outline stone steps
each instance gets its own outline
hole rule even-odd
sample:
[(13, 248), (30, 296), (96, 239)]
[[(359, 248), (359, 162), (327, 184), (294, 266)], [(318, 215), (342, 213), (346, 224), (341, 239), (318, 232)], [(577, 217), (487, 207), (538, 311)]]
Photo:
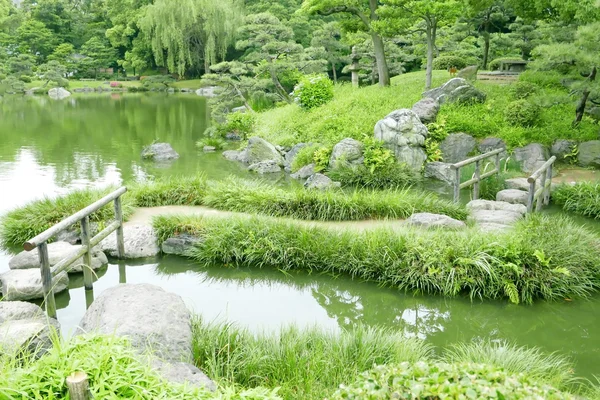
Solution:
[(469, 220), (474, 222), (482, 231), (503, 231), (508, 229), (524, 216), (527, 212), (526, 206), (502, 201), (478, 200), (474, 200), (467, 204), (467, 208), (470, 212)]

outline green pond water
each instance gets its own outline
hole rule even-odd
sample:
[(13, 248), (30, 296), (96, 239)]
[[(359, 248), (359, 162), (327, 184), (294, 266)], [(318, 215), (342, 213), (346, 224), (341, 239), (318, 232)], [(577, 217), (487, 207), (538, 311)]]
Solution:
[[(451, 299), (433, 296), (412, 296), (366, 282), (354, 281), (348, 278), (304, 273), (286, 274), (274, 270), (232, 269), (218, 265), (208, 268), (200, 268), (184, 258), (162, 257), (135, 263), (112, 261), (106, 269), (99, 271), (93, 295), (120, 283), (153, 283), (182, 296), (189, 307), (209, 321), (229, 321), (256, 331), (276, 332), (283, 325), (314, 326), (333, 331), (359, 324), (390, 327), (442, 347), (457, 342), (486, 339), (508, 341), (570, 356), (577, 363), (577, 374), (589, 377), (600, 374), (600, 295), (591, 299), (515, 306), (501, 301), (472, 302), (463, 298)], [(225, 160), (218, 154), (205, 154), (194, 147), (207, 125), (208, 113), (205, 100), (194, 95), (118, 95), (75, 96), (56, 103), (45, 97), (9, 97), (0, 99), (0, 213), (42, 196), (56, 196), (77, 188), (126, 183), (162, 176), (203, 172), (210, 178), (221, 179), (232, 174), (248, 176), (241, 166)], [(86, 299), (82, 276), (73, 275), (69, 290), (57, 295), (58, 317), (66, 336), (73, 332), (85, 311)], [(169, 164), (157, 165), (139, 159), (142, 147), (156, 140), (170, 142), (182, 157)], [(9, 254), (0, 253), (0, 273), (8, 269)], [(598, 224), (579, 217), (579, 222), (598, 230)], [(555, 208), (548, 213), (559, 213)]]

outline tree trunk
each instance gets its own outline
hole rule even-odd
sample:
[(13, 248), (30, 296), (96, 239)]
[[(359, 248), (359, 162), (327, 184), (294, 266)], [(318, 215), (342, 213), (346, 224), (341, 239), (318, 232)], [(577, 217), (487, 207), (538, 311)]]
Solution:
[(483, 70), (487, 70), (489, 53), (490, 47), (490, 34), (487, 30), (487, 26), (486, 28), (486, 32), (485, 30), (483, 34), (484, 38), (484, 49), (482, 67)]
[(247, 110), (253, 113), (255, 112), (251, 106), (250, 105), (247, 99), (243, 94), (239, 88), (234, 84), (233, 86), (237, 94), (242, 100)]
[(426, 78), (426, 85), (425, 89), (428, 90), (432, 87), (432, 78), (433, 64), (435, 43), (436, 39), (436, 35), (437, 21), (434, 19), (428, 19), (426, 22), (427, 26), (426, 30), (427, 42), (427, 55)]
[(332, 66), (333, 77), (334, 83), (337, 83), (337, 78), (336, 65), (333, 61)]
[(281, 84), (274, 70), (273, 65), (273, 61), (271, 58), (267, 58), (270, 65), (269, 68), (269, 72), (272, 80), (275, 86), (279, 93), (287, 103), (291, 104), (292, 103), (292, 99)]
[[(582, 96), (576, 108), (576, 118), (573, 122), (573, 126), (577, 126), (581, 121), (584, 115), (587, 102), (590, 94), (589, 85), (583, 92)], [(597, 71), (597, 67), (593, 67), (591, 74), (587, 78), (589, 84), (595, 80)]]
[(372, 39), (374, 46), (375, 58), (376, 60), (380, 86), (390, 86), (390, 80), (389, 71), (386, 59), (385, 54), (384, 46), (382, 38), (375, 32), (371, 32)]

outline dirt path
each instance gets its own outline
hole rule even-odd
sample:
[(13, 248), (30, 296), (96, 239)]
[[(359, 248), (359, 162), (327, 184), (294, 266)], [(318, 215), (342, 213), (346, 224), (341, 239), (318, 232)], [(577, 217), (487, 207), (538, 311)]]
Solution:
[[(189, 216), (197, 216), (215, 218), (240, 217), (251, 217), (251, 214), (223, 211), (213, 209), (201, 206), (160, 206), (162, 207), (138, 208), (124, 225), (151, 224), (153, 217), (160, 216), (180, 215)], [(274, 219), (296, 223), (308, 226), (316, 226), (340, 230), (366, 231), (381, 228), (385, 228), (395, 230), (399, 229), (404, 225), (402, 220), (374, 220), (352, 221), (307, 221), (288, 218), (281, 218), (271, 217)]]

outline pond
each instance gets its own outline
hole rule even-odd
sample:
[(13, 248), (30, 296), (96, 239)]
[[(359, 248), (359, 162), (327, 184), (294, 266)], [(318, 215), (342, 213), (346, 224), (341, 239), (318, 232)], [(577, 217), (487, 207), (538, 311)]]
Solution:
[[(521, 345), (536, 346), (571, 357), (577, 362), (577, 373), (589, 377), (600, 374), (600, 323), (597, 316), (600, 311), (600, 295), (586, 301), (540, 302), (530, 306), (514, 306), (502, 301), (471, 302), (464, 298), (450, 299), (433, 296), (412, 296), (372, 284), (339, 277), (301, 273), (287, 274), (272, 270), (234, 269), (217, 266), (202, 269), (184, 258), (164, 257), (136, 263), (112, 262), (98, 274), (94, 295), (121, 282), (156, 284), (183, 297), (189, 307), (209, 321), (231, 321), (255, 331), (275, 332), (283, 325), (314, 326), (334, 330), (358, 324), (385, 326), (419, 337), (439, 346), (476, 339), (507, 340)], [(0, 100), (0, 213), (42, 196), (55, 196), (76, 188), (126, 183), (162, 176), (203, 172), (210, 178), (221, 179), (232, 174), (246, 175), (241, 166), (224, 160), (219, 154), (205, 154), (194, 147), (207, 125), (208, 112), (205, 100), (193, 95), (118, 95), (75, 96), (60, 102), (52, 102), (44, 97), (8, 97)], [(66, 335), (72, 333), (86, 310), (82, 276), (72, 276), (69, 291), (57, 295), (58, 317)], [(182, 157), (169, 165), (158, 166), (139, 159), (142, 147), (156, 140), (170, 142)], [(0, 273), (8, 269), (9, 254), (0, 253)], [(581, 219), (581, 223), (594, 225), (589, 220)]]

